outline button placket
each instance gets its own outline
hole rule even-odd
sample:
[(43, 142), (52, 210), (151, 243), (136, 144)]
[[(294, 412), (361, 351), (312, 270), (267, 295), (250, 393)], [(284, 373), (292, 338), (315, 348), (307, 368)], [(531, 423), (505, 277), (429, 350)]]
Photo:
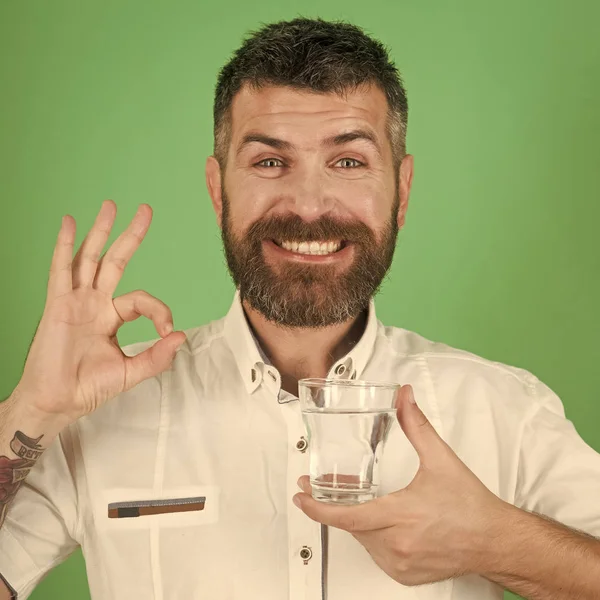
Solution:
[(312, 598), (320, 598), (321, 588), (321, 568), (320, 525), (312, 521), (299, 509), (292, 502), (293, 496), (301, 491), (297, 484), (299, 477), (309, 473), (309, 465), (308, 442), (300, 410), (299, 402), (295, 400), (280, 406), (288, 429), (288, 474), (287, 479), (288, 499), (288, 535), (289, 585), (289, 600), (312, 600)]

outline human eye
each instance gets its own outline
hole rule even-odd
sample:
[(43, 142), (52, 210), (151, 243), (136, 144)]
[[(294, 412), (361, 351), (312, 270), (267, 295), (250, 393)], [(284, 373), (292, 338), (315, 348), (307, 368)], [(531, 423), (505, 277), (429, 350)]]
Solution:
[(340, 166), (345, 169), (351, 169), (360, 167), (365, 165), (364, 163), (356, 159), (352, 158), (343, 158), (338, 161), (335, 164)]
[(279, 159), (273, 158), (267, 158), (258, 162), (255, 166), (266, 168), (269, 168), (280, 167), (284, 166), (283, 162)]

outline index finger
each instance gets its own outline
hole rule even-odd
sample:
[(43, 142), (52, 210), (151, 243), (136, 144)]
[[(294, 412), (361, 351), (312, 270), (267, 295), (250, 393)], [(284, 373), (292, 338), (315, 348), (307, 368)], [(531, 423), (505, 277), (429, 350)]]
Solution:
[(95, 281), (95, 287), (100, 290), (112, 295), (116, 288), (128, 263), (142, 242), (149, 228), (152, 218), (152, 208), (146, 204), (141, 204), (134, 217), (125, 231), (118, 237), (105, 254), (99, 263)]

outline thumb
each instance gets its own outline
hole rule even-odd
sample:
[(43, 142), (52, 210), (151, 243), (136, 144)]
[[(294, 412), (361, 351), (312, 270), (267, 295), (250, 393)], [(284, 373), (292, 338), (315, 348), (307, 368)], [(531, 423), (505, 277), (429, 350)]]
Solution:
[(398, 391), (396, 403), (398, 421), (403, 431), (418, 455), (422, 465), (431, 465), (448, 447), (439, 435), (416, 403), (412, 386), (406, 384)]
[(159, 340), (152, 346), (136, 356), (126, 358), (126, 366), (125, 389), (130, 389), (144, 380), (154, 376), (166, 370), (171, 364), (179, 347), (186, 341), (186, 336), (182, 331), (174, 332)]

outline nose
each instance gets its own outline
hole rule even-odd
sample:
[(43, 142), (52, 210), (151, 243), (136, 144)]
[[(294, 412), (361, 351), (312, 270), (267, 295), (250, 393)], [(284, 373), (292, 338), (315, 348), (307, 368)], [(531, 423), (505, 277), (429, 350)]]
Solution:
[(304, 221), (309, 222), (316, 220), (331, 211), (334, 205), (334, 200), (328, 189), (328, 186), (323, 175), (318, 168), (305, 168), (297, 171), (289, 182), (289, 188), (287, 196), (287, 209), (291, 212), (301, 217)]

